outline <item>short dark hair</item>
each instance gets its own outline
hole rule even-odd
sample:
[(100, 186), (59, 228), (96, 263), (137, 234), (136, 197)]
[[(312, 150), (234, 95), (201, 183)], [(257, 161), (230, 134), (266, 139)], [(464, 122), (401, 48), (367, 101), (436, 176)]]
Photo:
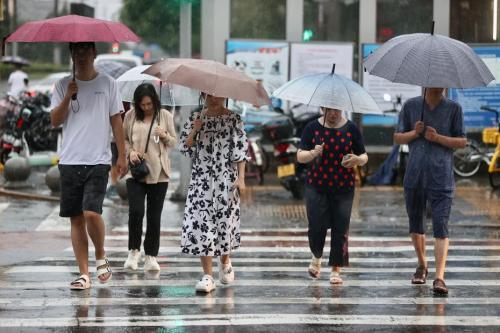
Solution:
[(95, 42), (70, 42), (69, 45), (69, 49), (72, 54), (73, 50), (73, 49), (80, 48), (91, 48), (94, 50), (96, 50), (96, 46)]
[(140, 105), (144, 97), (150, 97), (153, 103), (154, 107), (154, 112), (158, 112), (161, 107), (161, 103), (158, 95), (153, 85), (149, 83), (140, 84), (136, 89), (135, 88), (133, 101), (135, 110), (135, 114), (137, 119), (142, 121), (145, 117), (145, 112), (141, 109)]

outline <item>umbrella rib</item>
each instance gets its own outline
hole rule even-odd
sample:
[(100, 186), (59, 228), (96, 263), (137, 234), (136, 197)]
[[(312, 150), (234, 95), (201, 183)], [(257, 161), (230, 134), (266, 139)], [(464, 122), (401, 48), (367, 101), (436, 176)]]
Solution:
[(346, 84), (342, 81), (343, 82), (343, 86), (345, 89), (349, 98), (351, 105), (351, 111), (352, 113), (356, 112), (354, 110), (354, 106), (350, 93), (349, 88), (348, 90)]
[[(407, 52), (406, 53), (405, 57), (404, 57), (399, 65), (398, 69), (395, 74), (392, 80), (392, 82), (397, 82), (410, 84), (408, 82), (404, 82), (396, 81), (396, 77), (397, 77), (399, 73), (402, 68), (403, 63), (405, 62), (408, 57), (409, 53), (415, 49), (418, 45), (419, 44), (415, 44), (415, 46), (414, 46)], [(410, 83), (413, 84), (415, 83)], [(418, 85), (420, 84), (415, 84)]]
[[(381, 55), (379, 59), (377, 60), (372, 69), (371, 72), (373, 72), (377, 64), (381, 63), (382, 59), (389, 55), (391, 50), (398, 45), (399, 45), (406, 42), (405, 40), (401, 40), (398, 44), (392, 45), (390, 49), (387, 50), (385, 54)], [(422, 36), (416, 36), (410, 40), (418, 39)], [(403, 60), (407, 57), (405, 55), (405, 57)], [(395, 38), (397, 38), (396, 36)], [(370, 57), (369, 55), (368, 57)]]
[[(311, 95), (311, 97), (308, 102), (307, 105), (311, 105), (310, 104), (316, 92), (321, 84), (331, 75), (336, 75), (334, 74), (326, 74), (324, 78), (319, 82), (318, 83), (313, 92)], [(321, 108), (321, 105), (320, 106)]]
[[(458, 88), (462, 88), (464, 87), (464, 83), (463, 82), (462, 77), (459, 73), (459, 68), (449, 49), (448, 50), (448, 45), (447, 43), (443, 43), (443, 49), (448, 53), (449, 57), (453, 62), (457, 71), (458, 76), (460, 83), (460, 87)], [(467, 56), (466, 59), (468, 59)], [(474, 68), (476, 67), (474, 66), (473, 66)]]
[(117, 42), (117, 39), (114, 33), (108, 25), (109, 24), (105, 24), (104, 22), (104, 26), (109, 30), (112, 35), (114, 39), (114, 40), (112, 41)]

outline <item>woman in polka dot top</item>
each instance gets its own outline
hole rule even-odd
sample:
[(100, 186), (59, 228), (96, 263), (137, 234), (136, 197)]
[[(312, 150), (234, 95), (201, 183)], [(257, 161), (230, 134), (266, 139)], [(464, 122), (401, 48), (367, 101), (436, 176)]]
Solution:
[(335, 284), (341, 284), (340, 268), (348, 265), (348, 235), (352, 205), (354, 196), (355, 174), (353, 167), (365, 165), (368, 160), (360, 131), (354, 123), (345, 118), (341, 110), (322, 107), (323, 116), (307, 125), (303, 132), (297, 158), (300, 163), (308, 164), (305, 191), (306, 208), (309, 226), (308, 235), (310, 248), (313, 255), (308, 271), (313, 278), (318, 278), (320, 274), (322, 256), (327, 230), (331, 228), (331, 245), (328, 265), (331, 266), (330, 283)]

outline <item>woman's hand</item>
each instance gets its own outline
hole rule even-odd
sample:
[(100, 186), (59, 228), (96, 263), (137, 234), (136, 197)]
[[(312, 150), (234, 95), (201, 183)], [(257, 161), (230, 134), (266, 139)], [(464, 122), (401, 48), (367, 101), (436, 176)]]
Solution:
[(193, 127), (194, 131), (199, 132), (201, 130), (202, 126), (203, 123), (201, 118), (196, 118), (193, 123)]
[(320, 145), (316, 145), (313, 150), (311, 150), (312, 155), (313, 153), (314, 158), (321, 156), (323, 152), (323, 149), (324, 143)]
[(343, 167), (348, 168), (352, 168), (360, 164), (359, 157), (353, 154), (345, 154), (343, 158), (341, 164)]
[(163, 130), (160, 126), (156, 126), (154, 129), (153, 135), (157, 136), (161, 139), (165, 139), (167, 136), (165, 130)]
[(139, 163), (142, 156), (142, 154), (138, 152), (134, 151), (131, 151), (129, 155), (129, 158), (132, 163), (135, 164)]
[(244, 177), (238, 177), (234, 185), (234, 186), (240, 190), (240, 192), (244, 191), (246, 188)]

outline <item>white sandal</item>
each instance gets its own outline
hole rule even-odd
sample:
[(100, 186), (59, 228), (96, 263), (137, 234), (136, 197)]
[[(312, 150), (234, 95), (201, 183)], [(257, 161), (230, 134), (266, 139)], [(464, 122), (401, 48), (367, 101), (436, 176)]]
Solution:
[(308, 268), (308, 272), (311, 277), (315, 279), (318, 279), (320, 275), (321, 265), (321, 258), (316, 258), (313, 256), (310, 264)]
[(82, 290), (89, 289), (91, 285), (89, 276), (85, 274), (82, 274), (82, 275), (70, 283), (70, 289), (73, 290)]
[(332, 271), (330, 274), (330, 284), (335, 285), (339, 285), (343, 283), (343, 281), (341, 277), (339, 272)]
[[(110, 281), (112, 276), (112, 272), (107, 258), (103, 258), (105, 259), (98, 259), (96, 260), (96, 264), (97, 276), (100, 283), (106, 283)], [(100, 278), (103, 275), (107, 273), (109, 273), (109, 277), (108, 278), (104, 280)]]

